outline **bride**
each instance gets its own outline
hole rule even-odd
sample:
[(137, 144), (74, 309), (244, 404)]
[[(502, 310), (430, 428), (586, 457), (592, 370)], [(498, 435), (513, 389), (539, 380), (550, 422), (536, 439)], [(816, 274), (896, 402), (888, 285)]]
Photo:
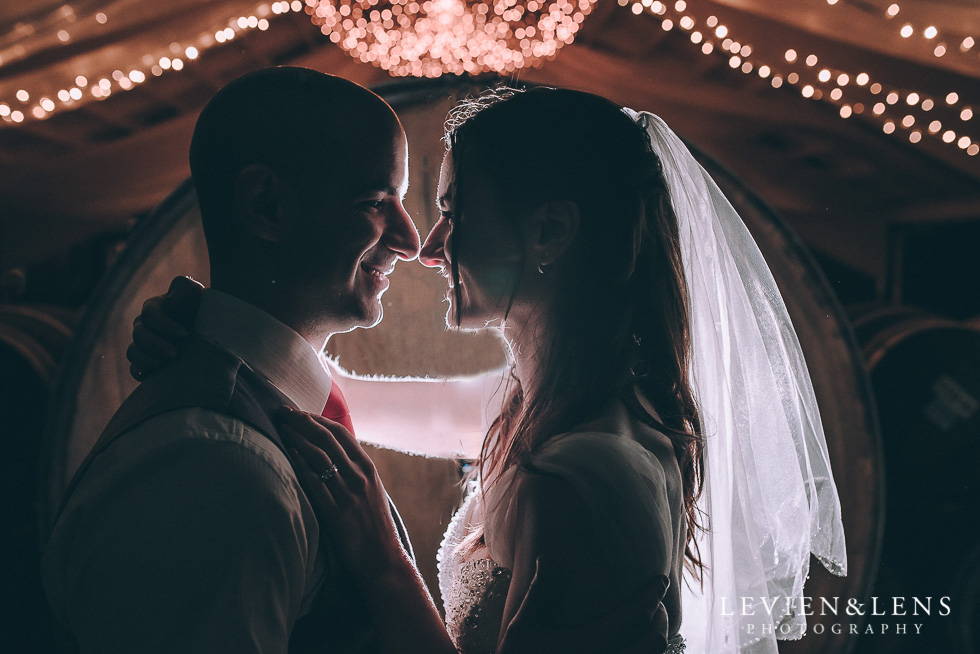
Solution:
[(419, 260), (449, 279), (449, 325), (464, 329), (497, 329), (506, 340), (512, 365), (499, 415), (487, 431), (469, 495), (450, 524), (441, 550), (440, 581), (446, 609), (445, 627), (395, 533), (383, 487), (369, 458), (342, 424), (296, 412), (285, 413), (283, 435), (299, 462), (298, 475), (344, 558), (388, 640), (383, 651), (487, 653), (518, 650), (536, 637), (512, 623), (535, 577), (547, 571), (557, 599), (547, 610), (550, 623), (571, 628), (622, 604), (660, 574), (671, 581), (662, 603), (668, 617), (668, 652), (711, 652), (776, 652), (775, 638), (800, 638), (806, 630), (801, 600), (811, 552), (831, 571), (843, 575), (846, 565), (838, 499), (810, 380), (788, 315), (764, 260), (734, 210), (675, 134), (656, 116), (628, 111), (598, 96), (569, 90), (540, 88), (522, 92), (501, 89), (460, 105), (449, 118), (438, 196), (441, 216), (423, 245)]

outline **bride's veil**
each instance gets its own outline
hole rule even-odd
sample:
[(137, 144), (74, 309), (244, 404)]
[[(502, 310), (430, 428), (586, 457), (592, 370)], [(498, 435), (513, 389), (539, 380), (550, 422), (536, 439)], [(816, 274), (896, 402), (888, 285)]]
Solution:
[(807, 629), (801, 603), (811, 551), (831, 573), (846, 574), (846, 557), (839, 499), (831, 471), (826, 442), (810, 378), (793, 325), (773, 277), (757, 245), (731, 204), (681, 141), (658, 116), (624, 110), (647, 130), (654, 151), (660, 158), (680, 232), (681, 251), (691, 305), (692, 379), (705, 433), (705, 485), (699, 506), (706, 515), (707, 531), (696, 536), (705, 567), (703, 591), (696, 581), (688, 578), (683, 594), (683, 633), (691, 653), (776, 653), (776, 639), (799, 639)]

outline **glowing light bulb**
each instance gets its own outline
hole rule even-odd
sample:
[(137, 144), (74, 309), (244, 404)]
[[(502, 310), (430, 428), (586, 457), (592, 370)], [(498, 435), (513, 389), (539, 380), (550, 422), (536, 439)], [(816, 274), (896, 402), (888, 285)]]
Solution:
[(840, 110), (840, 116), (845, 119), (850, 117), (852, 114), (852, 108), (848, 105), (843, 105)]
[(913, 26), (907, 24), (900, 29), (900, 34), (903, 38), (907, 38), (911, 37), (914, 32)]
[(918, 104), (920, 98), (918, 93), (912, 92), (907, 96), (906, 101), (908, 105), (913, 106)]
[(967, 121), (971, 120), (973, 116), (973, 110), (969, 107), (965, 107), (960, 113), (960, 119), (963, 121)]
[(185, 55), (188, 59), (193, 60), (199, 56), (199, 52), (196, 47), (192, 46), (188, 46), (185, 51)]
[(67, 43), (70, 39), (69, 33), (65, 30), (60, 30), (57, 34), (57, 38), (63, 43)]
[(840, 86), (844, 86), (848, 84), (850, 80), (849, 76), (845, 73), (841, 73), (837, 78), (837, 84)]
[(971, 143), (971, 139), (967, 136), (963, 136), (958, 140), (957, 145), (962, 149), (966, 149)]
[(814, 87), (810, 85), (805, 85), (801, 90), (801, 94), (806, 98), (811, 98), (814, 94)]
[(878, 95), (883, 90), (881, 84), (875, 82), (869, 87), (869, 91), (874, 95)]
[(964, 52), (969, 50), (975, 45), (975, 41), (973, 37), (968, 36), (963, 39), (961, 43), (960, 48)]
[(28, 102), (30, 98), (29, 94), (26, 90), (22, 89), (17, 92), (15, 97), (20, 101), (24, 103)]
[(902, 120), (902, 126), (906, 128), (910, 127), (914, 124), (915, 120), (912, 115), (905, 115)]
[(818, 80), (821, 82), (826, 82), (830, 80), (831, 76), (831, 72), (827, 69), (822, 69), (818, 74)]
[(102, 12), (98, 12), (95, 16), (95, 20), (100, 24), (105, 24), (107, 21), (107, 16), (106, 14)]
[(886, 14), (888, 17), (892, 17), (896, 16), (899, 12), (900, 8), (898, 4), (891, 4), (886, 10)]
[(934, 26), (930, 26), (925, 29), (923, 33), (926, 39), (932, 39), (937, 36), (938, 32), (937, 28)]
[(712, 43), (708, 42), (705, 42), (702, 46), (701, 51), (702, 49), (703, 54), (707, 55), (711, 53), (712, 52), (714, 47)]
[(946, 103), (949, 105), (953, 105), (957, 103), (959, 99), (958, 93), (954, 92), (950, 92), (946, 97)]
[(779, 88), (782, 86), (783, 82), (782, 78), (778, 75), (773, 77), (771, 80), (771, 84), (773, 88)]
[(716, 33), (717, 38), (724, 38), (728, 33), (727, 27), (723, 25), (719, 25), (715, 30), (715, 35)]
[(798, 56), (796, 51), (792, 49), (788, 49), (785, 53), (785, 60), (790, 63), (796, 62)]
[(69, 90), (69, 94), (72, 100), (80, 100), (82, 97), (82, 92), (79, 88), (75, 87)]
[(922, 111), (930, 111), (934, 106), (934, 102), (931, 98), (927, 98), (922, 101), (921, 106)]
[(947, 131), (943, 133), (942, 140), (946, 143), (952, 143), (956, 138), (955, 132), (951, 130), (947, 130)]
[(698, 31), (694, 31), (691, 35), (691, 39), (692, 43), (696, 44), (700, 43), (703, 39), (703, 35)]
[(913, 130), (909, 135), (910, 142), (914, 143), (918, 143), (921, 139), (921, 133), (917, 130)]
[(0, 103), (0, 117), (9, 117), (11, 113), (10, 107), (6, 104)]
[(856, 83), (860, 86), (865, 86), (870, 80), (870, 76), (866, 73), (862, 72), (857, 75), (855, 79)]
[(936, 46), (933, 52), (934, 56), (941, 57), (945, 55), (947, 50), (945, 44), (940, 44)]
[(786, 80), (791, 84), (796, 84), (799, 80), (799, 76), (796, 72), (792, 72), (787, 75)]
[(938, 120), (933, 120), (928, 127), (928, 131), (933, 134), (938, 133), (942, 128), (942, 123)]
[(980, 151), (980, 145), (974, 143), (969, 146), (966, 151), (969, 156), (976, 156)]
[(886, 97), (885, 102), (890, 105), (896, 104), (899, 98), (899, 94), (893, 91), (889, 93)]
[(883, 114), (886, 108), (885, 103), (878, 102), (873, 106), (872, 110), (873, 114), (878, 115)]
[(811, 67), (816, 65), (818, 61), (818, 59), (816, 55), (812, 54), (807, 57), (805, 62), (807, 66)]
[(835, 88), (830, 92), (830, 96), (833, 101), (837, 101), (841, 99), (843, 94), (841, 89)]
[(24, 115), (20, 110), (16, 110), (11, 113), (10, 118), (16, 123), (21, 123), (24, 119)]
[(771, 72), (770, 67), (763, 65), (758, 69), (758, 73), (761, 78), (765, 78), (769, 76)]
[(888, 121), (883, 124), (882, 128), (885, 134), (892, 134), (895, 130), (895, 125), (893, 121)]

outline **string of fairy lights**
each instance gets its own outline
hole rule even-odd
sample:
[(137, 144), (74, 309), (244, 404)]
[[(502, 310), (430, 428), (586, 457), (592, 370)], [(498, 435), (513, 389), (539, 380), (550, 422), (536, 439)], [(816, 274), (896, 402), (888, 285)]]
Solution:
[[(303, 12), (306, 6), (302, 0), (282, 0), (272, 3), (262, 3), (255, 6), (250, 14), (232, 18), (214, 31), (203, 31), (188, 42), (172, 42), (164, 47), (145, 54), (133, 65), (107, 72), (101, 77), (76, 76), (62, 81), (61, 88), (53, 87), (36, 92), (20, 89), (10, 98), (0, 98), (0, 120), (15, 125), (31, 119), (44, 120), (57, 111), (73, 109), (90, 100), (104, 100), (116, 92), (129, 91), (151, 78), (183, 70), (189, 63), (197, 59), (204, 50), (233, 40), (242, 33), (252, 30), (267, 31), (270, 27), (270, 21), (277, 16), (291, 12)], [(108, 24), (109, 18), (104, 12), (99, 12), (90, 18), (100, 25)], [(63, 43), (71, 42), (71, 34), (63, 29), (58, 31), (58, 39)]]
[[(305, 12), (328, 37), (358, 59), (381, 66), (395, 75), (435, 76), (492, 69), (503, 73), (553, 57), (560, 46), (571, 42), (595, 0), (421, 0), (321, 0), (280, 0), (256, 5), (249, 14), (233, 17), (213, 31), (205, 31), (184, 43), (174, 42), (146, 54), (133, 64), (95, 77), (78, 75), (55, 86), (38, 90), (18, 89), (11, 98), (0, 98), (0, 122), (15, 126), (136, 88), (151, 78), (182, 71), (208, 49), (231, 41), (247, 30), (269, 30), (271, 21), (282, 14)], [(732, 70), (766, 79), (775, 88), (794, 86), (804, 98), (832, 103), (843, 120), (858, 116), (878, 124), (883, 133), (903, 136), (913, 145), (928, 137), (973, 157), (980, 153), (980, 143), (969, 133), (975, 111), (952, 89), (944, 97), (874, 79), (866, 72), (822, 65), (819, 54), (788, 47), (779, 60), (766, 60), (713, 15), (701, 16), (683, 0), (616, 0), (635, 14), (655, 15), (664, 31), (679, 30), (706, 56), (726, 56)], [(936, 27), (902, 20), (902, 7), (894, 2), (881, 12), (882, 20), (894, 22), (900, 39), (928, 44), (935, 58), (945, 57), (955, 49), (961, 54), (979, 51), (974, 36), (944, 34)], [(62, 44), (71, 42), (70, 26), (79, 23), (74, 15), (55, 35)], [(102, 11), (85, 19), (105, 26), (111, 18)], [(856, 0), (826, 0), (830, 9)], [(445, 35), (439, 35), (439, 16), (444, 14)], [(468, 29), (459, 37), (460, 25)]]
[[(634, 14), (650, 13), (660, 19), (663, 31), (679, 30), (687, 33), (691, 41), (705, 55), (725, 54), (732, 69), (768, 80), (773, 88), (780, 88), (785, 84), (796, 87), (804, 98), (829, 102), (837, 106), (841, 119), (847, 119), (859, 115), (878, 123), (885, 134), (904, 134), (913, 145), (928, 137), (958, 149), (970, 156), (980, 155), (980, 143), (964, 133), (974, 116), (974, 109), (963, 102), (954, 89), (941, 97), (875, 80), (868, 73), (820, 65), (819, 55), (787, 47), (780, 61), (762, 61), (751, 44), (735, 40), (736, 35), (714, 15), (697, 17), (685, 0), (677, 0), (670, 5), (658, 0), (617, 0), (620, 6), (629, 6)], [(939, 34), (937, 28), (930, 25), (921, 30), (922, 39), (935, 40)], [(976, 45), (973, 37), (965, 36), (958, 46), (962, 52), (968, 52)], [(917, 31), (911, 24), (905, 23), (900, 29), (901, 38), (911, 38)], [(896, 17), (901, 11), (899, 4), (891, 4), (884, 13), (886, 19)], [(938, 42), (933, 52), (936, 57), (943, 57), (949, 49), (945, 42)], [(839, 0), (826, 0), (830, 6), (838, 5)]]

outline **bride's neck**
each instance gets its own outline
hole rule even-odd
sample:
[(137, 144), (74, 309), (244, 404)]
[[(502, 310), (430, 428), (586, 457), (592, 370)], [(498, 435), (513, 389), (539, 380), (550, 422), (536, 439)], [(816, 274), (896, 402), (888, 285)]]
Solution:
[(526, 316), (514, 315), (509, 316), (503, 327), (503, 335), (508, 345), (515, 364), (515, 374), (521, 385), (525, 397), (540, 385), (548, 344), (547, 331), (544, 319), (539, 310)]

